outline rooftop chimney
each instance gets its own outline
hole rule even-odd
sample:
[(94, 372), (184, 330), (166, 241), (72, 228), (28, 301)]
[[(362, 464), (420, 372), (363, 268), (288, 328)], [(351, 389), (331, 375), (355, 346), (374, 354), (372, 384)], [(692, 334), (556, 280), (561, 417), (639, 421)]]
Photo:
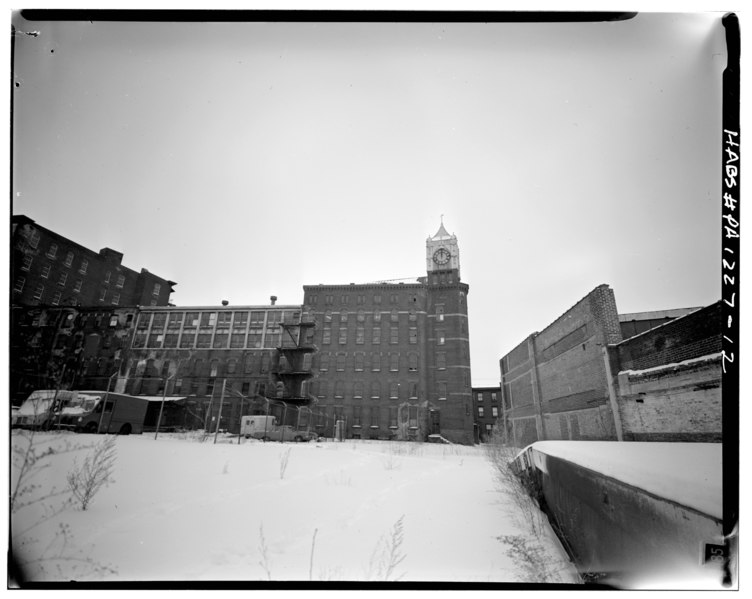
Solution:
[(229, 302), (228, 300), (222, 300), (222, 303), (221, 301), (222, 306), (226, 306), (230, 303)]
[(273, 295), (270, 297), (271, 303), (271, 305), (275, 305), (277, 300), (277, 296)]

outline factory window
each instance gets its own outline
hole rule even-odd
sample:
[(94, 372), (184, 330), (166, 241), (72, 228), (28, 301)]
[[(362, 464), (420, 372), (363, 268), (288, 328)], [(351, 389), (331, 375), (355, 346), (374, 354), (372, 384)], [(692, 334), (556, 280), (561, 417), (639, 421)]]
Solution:
[(58, 248), (57, 244), (52, 243), (49, 247), (47, 254), (46, 254), (48, 258), (55, 259), (56, 257)]
[(382, 298), (380, 294), (375, 294), (374, 297), (374, 303), (377, 304), (381, 304)]
[(49, 264), (45, 264), (42, 269), (42, 270), (41, 274), (42, 278), (48, 278), (50, 273), (51, 267)]
[(381, 328), (379, 327), (374, 327), (373, 331), (372, 342), (374, 344), (380, 344), (381, 338)]
[(345, 366), (346, 354), (342, 353), (338, 353), (336, 357), (336, 370), (339, 371), (343, 371), (345, 370)]
[(440, 346), (445, 344), (445, 332), (443, 331), (437, 331), (437, 342)]
[(30, 238), (29, 239), (29, 244), (31, 248), (36, 249), (38, 246), (40, 239), (40, 234), (36, 229), (32, 229)]
[(446, 400), (447, 398), (447, 383), (445, 382), (438, 382), (437, 385), (438, 395), (438, 399), (441, 400)]
[(399, 328), (397, 327), (390, 327), (390, 344), (395, 344), (399, 343)]
[(60, 273), (57, 284), (62, 287), (64, 287), (67, 281), (67, 273), (63, 272), (64, 273)]
[(113, 294), (111, 303), (114, 305), (118, 305), (120, 300), (120, 294), (116, 293), (114, 294)]
[(390, 399), (399, 399), (399, 386), (400, 386), (398, 382), (390, 382)]
[(356, 344), (363, 344), (364, 342), (364, 327), (360, 326), (356, 328)]
[(118, 275), (116, 285), (119, 288), (123, 288), (125, 280), (125, 276), (123, 275)]
[(107, 290), (103, 288), (100, 293), (99, 301), (105, 301), (107, 292)]
[(365, 320), (365, 314), (363, 310), (362, 309), (357, 311), (357, 321), (360, 322), (364, 322)]
[(390, 406), (389, 409), (389, 428), (398, 428), (398, 410), (397, 406)]
[(484, 407), (480, 406), (478, 408), (478, 417), (482, 418), (483, 416), (484, 418)]
[(417, 372), (418, 368), (418, 355), (414, 353), (410, 353), (408, 357), (409, 362), (409, 366), (408, 370), (411, 372)]
[(482, 402), (484, 398), (483, 396), (484, 396), (483, 392), (477, 392), (476, 398), (478, 402)]
[(380, 396), (380, 383), (377, 381), (372, 381), (371, 384), (371, 398), (374, 399), (378, 399)]
[(492, 406), (492, 417), (497, 418), (499, 414), (498, 413), (498, 407), (496, 406)]
[(325, 325), (323, 329), (322, 336), (322, 343), (325, 344), (330, 344), (331, 340), (331, 327)]
[(364, 354), (362, 353), (356, 353), (354, 357), (355, 361), (355, 371), (363, 371), (364, 369)]
[(81, 291), (82, 287), (82, 281), (81, 279), (77, 279), (74, 285), (74, 287), (73, 291), (77, 293)]
[(339, 399), (343, 398), (344, 392), (344, 382), (340, 380), (339, 380), (335, 382), (334, 397)]
[(418, 335), (417, 328), (413, 327), (409, 329), (409, 343), (412, 344), (417, 344)]
[(394, 322), (398, 322), (399, 318), (399, 314), (397, 310), (395, 309), (394, 308), (391, 312), (390, 317), (391, 321)]
[(390, 355), (390, 371), (395, 372), (399, 370), (399, 354), (397, 353), (393, 353), (391, 354)]
[(409, 311), (409, 320), (412, 321), (416, 321), (417, 319), (417, 314), (415, 309), (414, 308)]
[(25, 284), (25, 278), (21, 277), (18, 277), (15, 282), (14, 288), (14, 292), (18, 292), (19, 293), (23, 291)]
[(340, 314), (340, 320), (341, 322), (346, 323), (348, 320), (348, 313), (346, 310), (342, 310)]
[(346, 344), (347, 342), (347, 329), (343, 327), (340, 327), (339, 332), (339, 344)]
[(321, 354), (319, 362), (319, 370), (323, 372), (328, 371), (329, 367), (329, 354)]
[(375, 372), (381, 371), (380, 370), (381, 357), (379, 353), (374, 353), (372, 354), (371, 363), (371, 370)]
[(105, 284), (109, 284), (111, 279), (111, 271), (107, 271), (105, 275), (104, 282)]
[(84, 259), (83, 259), (80, 266), (79, 271), (82, 274), (86, 274), (88, 269), (88, 260)]
[(438, 352), (436, 355), (436, 365), (438, 370), (445, 370), (446, 368), (446, 354), (443, 352)]
[(152, 295), (157, 296), (159, 296), (161, 291), (161, 284), (157, 283), (155, 283), (153, 288)]
[(380, 323), (381, 321), (381, 312), (379, 311), (375, 311), (373, 317), (374, 323)]
[(52, 305), (59, 305), (61, 297), (61, 293), (60, 291), (56, 291), (53, 296), (52, 301), (51, 300)]
[(23, 259), (23, 263), (21, 267), (22, 270), (24, 270), (28, 271), (33, 261), (33, 256), (29, 255), (25, 255)]
[(74, 256), (73, 252), (68, 251), (70, 252), (67, 252), (66, 257), (64, 261), (64, 265), (68, 267), (70, 267), (72, 264)]
[(409, 398), (412, 399), (416, 399), (418, 394), (418, 386), (417, 382), (411, 381), (413, 382), (409, 382)]
[(353, 388), (353, 398), (356, 399), (362, 399), (363, 395), (363, 393), (364, 385), (362, 381), (358, 381), (354, 383)]

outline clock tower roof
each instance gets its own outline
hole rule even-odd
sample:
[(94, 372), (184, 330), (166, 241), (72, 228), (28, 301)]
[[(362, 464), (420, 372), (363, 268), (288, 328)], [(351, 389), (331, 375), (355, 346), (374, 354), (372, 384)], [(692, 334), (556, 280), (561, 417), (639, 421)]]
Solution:
[(444, 226), (442, 222), (438, 231), (435, 235), (429, 239), (436, 241), (441, 240), (450, 239), (453, 237), (446, 230)]

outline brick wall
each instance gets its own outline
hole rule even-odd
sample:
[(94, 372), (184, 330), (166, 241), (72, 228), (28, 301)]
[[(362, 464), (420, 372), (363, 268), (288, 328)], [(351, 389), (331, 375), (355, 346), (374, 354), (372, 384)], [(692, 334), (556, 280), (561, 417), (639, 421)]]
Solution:
[(622, 373), (618, 376), (619, 408), (625, 440), (646, 441), (685, 441), (718, 442), (722, 440), (721, 357), (714, 357), (676, 367), (668, 367), (647, 373)]
[[(604, 345), (621, 341), (621, 330), (613, 292), (607, 285), (601, 285), (593, 290), (540, 332), (533, 335), (502, 358), (500, 363), (504, 390), (512, 402), (507, 414), (509, 420), (534, 418), (539, 410), (545, 415), (538, 434), (547, 439), (615, 439), (615, 429), (609, 403), (608, 386), (603, 351)], [(527, 439), (531, 436), (527, 422), (524, 429), (521, 424), (514, 429)], [(522, 436), (515, 441), (521, 442)]]
[(722, 310), (720, 301), (716, 303), (669, 322), (661, 326), (621, 342), (612, 351), (612, 367), (614, 375), (621, 370), (639, 370), (674, 363), (716, 353), (721, 351)]

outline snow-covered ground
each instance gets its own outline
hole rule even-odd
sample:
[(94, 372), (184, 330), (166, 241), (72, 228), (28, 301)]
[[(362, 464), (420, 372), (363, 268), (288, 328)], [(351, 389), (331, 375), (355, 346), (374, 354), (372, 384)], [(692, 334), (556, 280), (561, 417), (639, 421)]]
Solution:
[[(44, 574), (36, 568), (30, 572), (35, 579), (103, 581), (313, 581), (367, 580), (501, 582), (578, 582), (577, 574), (550, 531), (534, 535), (519, 508), (498, 486), (482, 448), (433, 444), (368, 441), (324, 442), (304, 444), (265, 443), (221, 437), (216, 445), (211, 437), (202, 442), (192, 435), (143, 435), (117, 437), (114, 482), (100, 491), (85, 512), (73, 504), (28, 533), (24, 558), (44, 557)], [(41, 450), (49, 446), (56, 450), (41, 461), (50, 465), (37, 476), (33, 497), (66, 488), (66, 473), (83, 460), (87, 450), (61, 451), (65, 444), (88, 445), (103, 441), (101, 436), (38, 433), (35, 442)], [(10, 521), (15, 532), (39, 520), (43, 509), (61, 504), (62, 495), (17, 511)], [(24, 438), (15, 432), (10, 439), (15, 446)], [(517, 552), (511, 551), (511, 538), (518, 540)], [(11, 470), (11, 490), (17, 475)]]

